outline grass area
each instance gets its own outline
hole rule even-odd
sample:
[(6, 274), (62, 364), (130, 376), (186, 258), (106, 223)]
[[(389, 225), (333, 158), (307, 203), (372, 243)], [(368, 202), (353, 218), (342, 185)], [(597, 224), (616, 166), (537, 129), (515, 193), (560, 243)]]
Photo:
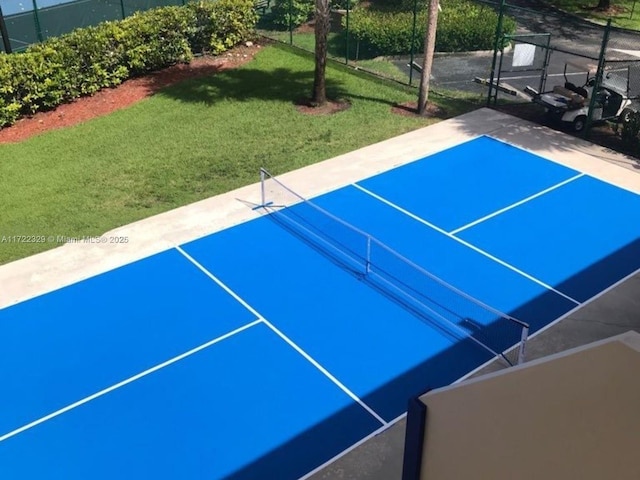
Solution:
[[(305, 32), (301, 33), (295, 32), (291, 38), (289, 32), (275, 31), (264, 31), (263, 33), (270, 38), (288, 44), (292, 38), (294, 46), (312, 52), (315, 50), (315, 34), (312, 32)], [(338, 33), (332, 32), (328, 34), (328, 55), (334, 58), (344, 60), (347, 46), (346, 43), (346, 38), (344, 33)], [(349, 46), (350, 54), (350, 59), (355, 59), (355, 44)]]
[[(402, 82), (407, 83), (409, 79), (406, 73), (401, 70), (392, 62), (383, 58), (362, 58), (357, 51), (357, 46), (355, 41), (348, 45), (350, 51), (349, 62), (350, 65), (368, 71), (372, 72), (387, 78)], [(344, 33), (330, 33), (328, 36), (328, 53), (332, 58), (343, 62), (346, 60), (345, 53), (347, 49), (346, 38)], [(314, 52), (315, 48), (315, 34), (306, 32), (304, 33), (294, 33), (293, 38), (293, 45), (297, 47), (310, 52)], [(291, 39), (289, 32), (268, 31), (262, 33), (275, 40), (289, 44)]]
[[(18, 144), (0, 145), (0, 264), (57, 246), (49, 243), (2, 243), (2, 237), (18, 235), (55, 235), (66, 236), (99, 235), (113, 228), (257, 181), (259, 167), (266, 167), (277, 174), (330, 158), (429, 124), (436, 120), (398, 116), (391, 113), (391, 104), (416, 100), (416, 93), (331, 64), (327, 72), (329, 94), (351, 100), (352, 108), (331, 116), (307, 116), (297, 112), (293, 101), (309, 96), (313, 78), (313, 58), (280, 46), (263, 48), (254, 60), (241, 68), (176, 85), (134, 106), (71, 128), (49, 132)], [(433, 95), (432, 99), (444, 107), (450, 117), (474, 108), (466, 100)]]
[(599, 11), (594, 8), (598, 4), (598, 0), (549, 0), (549, 3), (563, 10), (577, 15), (583, 18), (600, 23), (605, 24), (608, 18), (612, 17), (612, 24), (616, 26), (636, 30), (640, 30), (640, 4), (636, 5), (636, 0), (611, 0), (611, 8), (606, 11)]

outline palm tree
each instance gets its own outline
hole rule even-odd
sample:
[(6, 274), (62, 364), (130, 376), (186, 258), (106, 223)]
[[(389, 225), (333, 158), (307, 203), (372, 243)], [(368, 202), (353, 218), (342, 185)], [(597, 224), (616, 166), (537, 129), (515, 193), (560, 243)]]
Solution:
[(330, 15), (329, 0), (315, 0), (315, 66), (313, 90), (311, 100), (312, 106), (322, 106), (327, 103), (325, 74), (326, 70), (327, 50), (327, 38), (330, 25)]

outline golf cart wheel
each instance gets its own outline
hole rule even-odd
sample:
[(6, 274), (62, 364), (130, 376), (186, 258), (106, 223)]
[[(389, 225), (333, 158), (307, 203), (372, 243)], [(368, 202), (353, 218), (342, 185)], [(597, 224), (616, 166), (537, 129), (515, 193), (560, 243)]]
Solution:
[(619, 117), (619, 121), (624, 124), (629, 123), (635, 111), (629, 108), (625, 108), (621, 113)]
[(572, 123), (572, 130), (575, 132), (581, 132), (585, 129), (587, 120), (587, 116), (582, 115), (575, 118)]

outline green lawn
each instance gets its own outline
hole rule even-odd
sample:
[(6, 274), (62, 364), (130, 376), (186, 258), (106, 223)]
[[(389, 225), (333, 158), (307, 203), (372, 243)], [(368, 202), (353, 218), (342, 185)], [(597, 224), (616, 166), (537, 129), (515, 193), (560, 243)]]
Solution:
[[(409, 79), (407, 74), (399, 69), (394, 63), (383, 58), (372, 59), (367, 57), (363, 52), (359, 52), (355, 40), (352, 40), (348, 46), (350, 54), (349, 57), (349, 64), (360, 69), (372, 72), (387, 78), (406, 83), (408, 83)], [(293, 39), (293, 45), (309, 52), (314, 52), (315, 48), (315, 37), (314, 33), (294, 33), (292, 39), (288, 32), (268, 31), (263, 31), (262, 33), (272, 39), (289, 44)], [(329, 33), (328, 38), (328, 55), (340, 62), (346, 62), (345, 53), (347, 49), (346, 38), (344, 32), (340, 33)]]
[(598, 23), (605, 24), (608, 18), (611, 17), (613, 25), (636, 30), (640, 30), (640, 4), (635, 4), (635, 0), (611, 0), (611, 10), (604, 12), (595, 11), (594, 7), (598, 4), (598, 0), (549, 0), (549, 3), (561, 9)]
[[(259, 167), (265, 166), (276, 174), (314, 163), (429, 124), (435, 120), (401, 117), (389, 113), (392, 103), (416, 100), (415, 92), (331, 65), (328, 70), (328, 90), (332, 95), (349, 99), (353, 105), (349, 110), (330, 116), (306, 116), (297, 112), (293, 102), (310, 94), (313, 70), (312, 58), (281, 46), (265, 47), (256, 58), (241, 68), (202, 79), (183, 82), (129, 108), (75, 127), (47, 133), (18, 144), (0, 145), (0, 264), (51, 248), (56, 244), (2, 243), (2, 237), (18, 235), (55, 235), (68, 236), (97, 235), (121, 225), (257, 181)], [(473, 108), (465, 99), (438, 97), (435, 93), (433, 97), (452, 117)]]

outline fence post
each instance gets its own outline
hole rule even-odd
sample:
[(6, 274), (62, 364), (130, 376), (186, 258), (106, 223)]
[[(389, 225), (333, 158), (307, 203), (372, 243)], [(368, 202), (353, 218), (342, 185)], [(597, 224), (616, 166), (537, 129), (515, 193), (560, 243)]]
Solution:
[(349, 32), (350, 24), (350, 8), (351, 10), (350, 0), (347, 0), (346, 7), (346, 26), (345, 49), (346, 50), (345, 57), (345, 64), (348, 65), (349, 63), (349, 42), (350, 30)]
[(126, 16), (124, 2), (124, 0), (120, 0), (121, 11), (122, 19), (124, 20)]
[(265, 170), (261, 168), (260, 171), (261, 196), (261, 206), (263, 207), (267, 206), (266, 205), (265, 180), (266, 176)]
[(36, 30), (36, 32), (39, 42), (43, 42), (43, 37), (39, 18), (37, 2), (36, 0), (32, 0), (33, 9), (34, 13), (34, 22)]
[(3, 14), (1, 4), (0, 6), (0, 32), (2, 36), (5, 53), (10, 54), (12, 53), (12, 49), (8, 32)]
[(413, 19), (412, 32), (410, 52), (409, 75), (409, 85), (412, 85), (415, 49), (414, 45), (416, 40), (417, 26), (417, 10), (418, 0), (414, 0), (413, 9)]
[[(500, 5), (497, 25), (496, 29), (494, 47), (492, 63), (489, 82), (488, 91), (487, 102), (487, 106), (490, 106), (491, 102), (492, 95), (493, 89), (493, 81), (494, 81), (498, 50), (500, 46), (500, 42), (502, 38), (502, 29), (503, 23), (504, 11), (506, 4), (506, 0), (501, 0)], [(496, 101), (497, 99), (497, 88), (496, 90)]]
[(605, 27), (598, 61), (597, 70), (592, 91), (583, 137), (588, 139), (589, 132), (592, 125), (593, 110), (594, 110), (596, 102), (596, 95), (601, 83), (604, 72), (604, 68), (606, 55), (606, 50), (609, 38), (611, 27), (611, 18), (609, 18)]

